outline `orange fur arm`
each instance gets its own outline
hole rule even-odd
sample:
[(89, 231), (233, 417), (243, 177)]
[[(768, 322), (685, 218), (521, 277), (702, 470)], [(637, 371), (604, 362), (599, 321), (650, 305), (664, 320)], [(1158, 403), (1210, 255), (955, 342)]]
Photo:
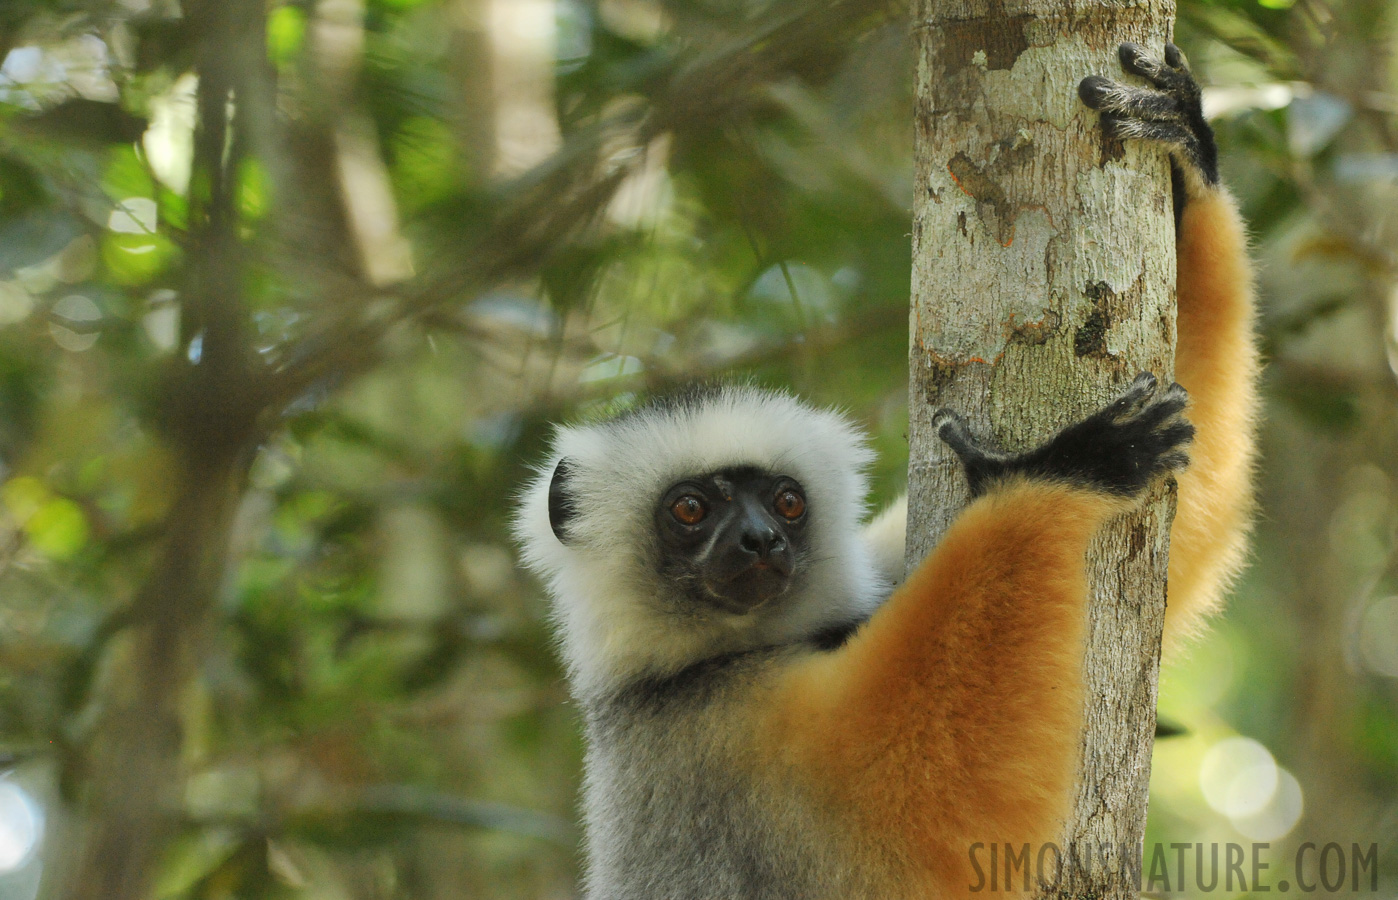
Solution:
[(956, 896), (977, 882), (967, 854), (974, 841), (1038, 845), (1056, 839), (1072, 787), (1081, 711), (1081, 673), (1086, 593), (1084, 556), (1089, 539), (1107, 517), (1125, 507), (1125, 502), (1075, 487), (1019, 481), (999, 487), (969, 507), (913, 575), (841, 650), (804, 659), (781, 678), (762, 723), (763, 757), (784, 760), (791, 777), (805, 779), (818, 803), (829, 804), (834, 821), (847, 822), (860, 859), (887, 859), (886, 897)]
[(1190, 419), (1198, 431), (1189, 451), (1191, 465), (1178, 476), (1178, 509), (1171, 536), (1166, 634), (1167, 649), (1199, 629), (1202, 618), (1212, 611), (1243, 562), (1252, 502), (1251, 487), (1259, 358), (1254, 339), (1254, 287), (1243, 225), (1233, 199), (1223, 188), (1194, 185), (1183, 211), (1177, 251), (1178, 333), (1175, 377), (1190, 392)]

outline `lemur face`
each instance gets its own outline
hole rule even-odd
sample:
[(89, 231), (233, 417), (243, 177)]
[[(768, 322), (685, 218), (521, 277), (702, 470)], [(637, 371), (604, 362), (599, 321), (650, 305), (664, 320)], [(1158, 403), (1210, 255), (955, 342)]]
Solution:
[(672, 672), (706, 656), (795, 642), (861, 621), (888, 593), (860, 528), (867, 488), (864, 470), (874, 457), (861, 430), (837, 412), (813, 407), (785, 394), (739, 385), (705, 387), (646, 403), (610, 419), (558, 428), (548, 458), (524, 493), (515, 527), (528, 565), (547, 580), (565, 641), (563, 649), (580, 694), (589, 694), (627, 673)]
[(661, 493), (653, 516), (659, 543), (660, 575), (683, 589), (691, 602), (714, 606), (732, 614), (748, 614), (781, 596), (789, 589), (806, 555), (807, 500), (804, 489), (793, 477), (752, 467), (734, 467), (679, 481)]

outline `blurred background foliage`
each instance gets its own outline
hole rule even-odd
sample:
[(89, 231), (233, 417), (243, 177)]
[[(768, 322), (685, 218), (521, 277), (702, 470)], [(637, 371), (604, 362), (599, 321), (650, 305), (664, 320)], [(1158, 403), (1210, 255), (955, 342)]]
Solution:
[[(518, 571), (507, 529), (513, 494), (542, 449), (548, 421), (591, 414), (692, 378), (740, 375), (848, 409), (874, 436), (876, 503), (895, 497), (904, 479), (913, 59), (906, 8), (873, 0), (190, 0), (6, 0), (0, 7), (0, 827), (0, 900), (46, 897), (566, 898), (574, 895), (579, 731), (551, 647), (539, 586)], [(1215, 631), (1162, 674), (1162, 716), (1188, 729), (1156, 750), (1151, 841), (1378, 842), (1389, 894), (1398, 838), (1398, 80), (1395, 0), (1182, 0), (1176, 40), (1191, 54), (1261, 261), (1264, 340), (1270, 361), (1255, 561)], [(1272, 882), (1289, 870), (1279, 849)]]

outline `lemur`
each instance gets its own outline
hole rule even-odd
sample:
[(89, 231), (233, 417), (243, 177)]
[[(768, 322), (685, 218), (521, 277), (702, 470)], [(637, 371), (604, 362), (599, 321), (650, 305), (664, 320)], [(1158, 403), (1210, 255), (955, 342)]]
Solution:
[(1172, 532), (1167, 628), (1171, 641), (1192, 628), (1239, 566), (1247, 526), (1257, 355), (1252, 334), (1252, 281), (1240, 217), (1218, 179), (1214, 138), (1200, 111), (1200, 90), (1173, 44), (1161, 62), (1129, 43), (1120, 49), (1123, 66), (1153, 85), (1143, 89), (1089, 77), (1079, 89), (1109, 135), (1155, 141), (1170, 150), (1175, 174), (1178, 235), (1178, 385), (1161, 386), (1144, 373), (1113, 403), (1025, 454), (1001, 454), (979, 441), (956, 412), (940, 410), (935, 424), (964, 465), (974, 498), (930, 555), (901, 583), (904, 533), (897, 511), (861, 528), (871, 454), (864, 436), (840, 414), (806, 405), (787, 395), (740, 386), (716, 387), (649, 404), (602, 424), (559, 428), (550, 454), (523, 495), (516, 526), (525, 562), (546, 580), (573, 693), (584, 711), (588, 743), (583, 804), (587, 847), (584, 894), (593, 900), (751, 900), (755, 898), (886, 900), (967, 895), (973, 883), (967, 848), (977, 841), (1040, 845), (1053, 840), (1069, 806), (1080, 719), (1087, 543), (1104, 521), (1132, 507), (1154, 478), (1178, 478), (1178, 512)]

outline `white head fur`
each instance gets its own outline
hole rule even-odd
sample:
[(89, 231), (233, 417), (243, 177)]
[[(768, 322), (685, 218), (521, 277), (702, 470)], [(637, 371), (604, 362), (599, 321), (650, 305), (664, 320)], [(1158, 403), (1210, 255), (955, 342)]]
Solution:
[[(641, 675), (665, 676), (717, 654), (799, 641), (823, 629), (867, 615), (887, 593), (860, 535), (867, 488), (864, 470), (874, 457), (863, 434), (839, 413), (810, 407), (788, 395), (744, 386), (729, 386), (642, 408), (601, 424), (559, 427), (550, 453), (524, 492), (514, 528), (526, 565), (545, 579), (552, 595), (563, 654), (578, 697), (587, 699)], [(804, 486), (809, 506), (809, 561), (796, 589), (745, 616), (666, 602), (669, 587), (654, 566), (655, 512), (663, 492), (680, 480), (739, 466), (751, 466), (792, 476)], [(568, 492), (574, 511), (568, 523), (566, 546), (551, 530), (548, 505), (550, 483), (557, 464), (569, 459)]]

